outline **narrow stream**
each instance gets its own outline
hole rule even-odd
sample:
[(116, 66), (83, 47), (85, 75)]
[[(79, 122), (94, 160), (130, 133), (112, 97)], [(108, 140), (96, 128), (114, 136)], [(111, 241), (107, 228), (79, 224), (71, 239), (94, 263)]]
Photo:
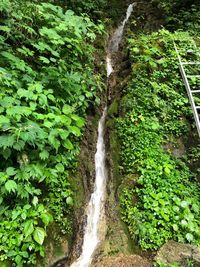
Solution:
[(113, 53), (113, 52), (117, 52), (119, 48), (119, 45), (121, 41), (123, 35), (124, 29), (125, 26), (128, 21), (131, 14), (133, 10), (133, 8), (135, 4), (136, 3), (133, 3), (129, 5), (126, 13), (126, 17), (118, 28), (117, 28), (112, 37), (108, 47), (108, 52)]
[[(106, 156), (104, 136), (104, 132), (107, 108), (105, 107), (103, 114), (99, 122), (98, 127), (98, 131), (97, 148), (95, 156), (95, 169), (96, 173), (94, 189), (87, 207), (87, 223), (85, 229), (83, 244), (82, 248), (82, 252), (80, 256), (70, 267), (89, 267), (92, 261), (95, 252), (99, 244), (104, 238), (100, 229), (101, 224), (104, 218), (105, 212), (105, 201), (106, 189), (107, 173), (105, 161)], [(126, 17), (122, 23), (117, 29), (114, 33), (109, 43), (108, 50), (108, 54), (106, 59), (107, 69), (107, 80), (113, 71), (112, 60), (112, 53), (118, 51), (119, 47), (122, 37), (125, 25), (129, 18), (132, 12), (134, 4), (130, 4), (127, 10)]]

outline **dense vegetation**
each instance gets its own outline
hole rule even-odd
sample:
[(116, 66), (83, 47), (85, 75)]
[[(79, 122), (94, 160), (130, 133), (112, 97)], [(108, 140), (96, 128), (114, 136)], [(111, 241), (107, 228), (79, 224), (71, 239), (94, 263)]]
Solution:
[[(70, 180), (76, 179), (77, 160), (80, 150), (80, 142), (84, 128), (86, 116), (90, 105), (98, 106), (100, 102), (99, 93), (104, 87), (100, 73), (95, 73), (95, 43), (98, 36), (103, 34), (104, 27), (100, 19), (112, 18), (119, 19), (125, 2), (114, 0), (109, 1), (47, 0), (0, 0), (0, 7), (0, 183), (1, 187), (0, 204), (0, 264), (19, 266), (35, 266), (37, 257), (45, 255), (44, 241), (48, 233), (48, 226), (54, 222), (66, 236), (71, 232), (74, 194)], [(120, 198), (123, 217), (129, 228), (132, 237), (137, 240), (143, 249), (156, 249), (170, 238), (183, 242), (200, 243), (200, 232), (199, 227), (200, 207), (197, 174), (189, 169), (188, 160), (193, 166), (197, 164), (200, 148), (191, 149), (187, 157), (175, 157), (174, 146), (183, 142), (183, 136), (187, 137), (194, 128), (191, 124), (192, 115), (184, 87), (179, 75), (177, 59), (173, 45), (173, 39), (190, 38), (188, 33), (170, 33), (166, 29), (148, 35), (131, 33), (128, 46), (132, 68), (129, 84), (124, 91), (120, 107), (120, 117), (116, 119), (115, 123), (121, 147), (121, 172), (124, 179)], [(197, 34), (200, 28), (199, 6), (193, 1), (180, 1), (152, 0), (152, 5), (157, 5), (164, 14), (167, 27), (172, 31), (174, 23), (182, 30), (190, 29), (190, 33)], [(191, 49), (190, 40), (185, 48)], [(194, 79), (194, 86), (200, 82)], [(178, 10), (177, 14), (173, 17), (174, 10)], [(191, 10), (187, 10), (188, 4)]]
[[(190, 129), (185, 116), (189, 115), (190, 109), (184, 87), (179, 76), (176, 54), (174, 50), (172, 39), (176, 37), (164, 30), (147, 37), (143, 35), (137, 40), (130, 39), (130, 46), (133, 62), (133, 81), (129, 83), (128, 91), (122, 102), (122, 111), (125, 116), (123, 119), (119, 119), (117, 125), (118, 131), (122, 144), (122, 151), (121, 155), (123, 164), (123, 170), (125, 174), (138, 174), (140, 175), (136, 182), (137, 186), (124, 191), (121, 200), (124, 211), (125, 219), (128, 223), (131, 234), (139, 239), (140, 246), (145, 249), (155, 249), (159, 247), (167, 240), (172, 238), (183, 242), (188, 241), (199, 242), (200, 233), (199, 230), (199, 210), (200, 204), (198, 198), (198, 188), (196, 184), (190, 181), (192, 176), (184, 161), (173, 157), (173, 146), (166, 151), (169, 141), (175, 146), (176, 142), (173, 136), (181, 136), (188, 133)], [(139, 201), (137, 206), (133, 206), (132, 198), (134, 193), (136, 193)]]
[[(199, 221), (200, 217), (199, 186), (197, 182), (198, 170), (189, 168), (188, 162), (198, 160), (194, 153), (190, 152), (187, 158), (185, 148), (183, 153), (179, 148), (189, 141), (191, 131), (195, 131), (190, 107), (183, 83), (179, 73), (178, 62), (173, 42), (174, 40), (183, 51), (182, 56), (188, 51), (195, 51), (193, 39), (198, 43), (199, 20), (187, 20), (189, 12), (182, 9), (173, 20), (179, 21), (178, 25), (183, 29), (189, 28), (187, 32), (178, 32), (172, 33), (163, 29), (149, 35), (142, 33), (130, 34), (128, 47), (132, 67), (129, 84), (123, 92), (123, 97), (120, 103), (120, 118), (116, 118), (116, 127), (120, 143), (121, 164), (120, 168), (123, 179), (120, 199), (122, 210), (122, 218), (127, 224), (132, 238), (138, 242), (142, 249), (156, 250), (170, 238), (181, 242), (200, 244)], [(168, 8), (173, 6), (170, 1), (158, 1), (163, 9), (169, 14)], [(199, 83), (198, 79), (194, 78), (191, 82), (196, 89)], [(199, 15), (199, 7), (193, 6), (195, 16)], [(196, 60), (196, 56), (193, 54), (188, 56), (187, 60)], [(180, 21), (180, 14), (184, 14), (185, 20)], [(175, 7), (178, 1), (173, 2)], [(171, 28), (171, 22), (167, 25)]]
[(76, 160), (79, 153), (79, 142), (85, 122), (86, 111), (90, 102), (98, 104), (97, 90), (101, 88), (101, 81), (98, 75), (94, 73), (94, 48), (93, 43), (97, 34), (102, 33), (103, 28), (102, 24), (95, 25), (87, 15), (77, 16), (73, 11), (57, 5), (52, 0), (47, 3), (39, 3), (42, 1), (25, 1), (5, 0), (0, 2), (0, 82), (1, 86), (0, 99), (0, 171), (1, 175), (0, 182), (1, 186), (0, 207), (0, 261), (11, 260), (19, 266), (35, 264), (36, 254), (44, 256), (43, 242), (47, 233), (47, 227), (53, 220), (59, 224), (64, 234), (70, 232), (70, 213), (73, 203), (73, 196), (68, 177), (73, 175), (77, 165)]

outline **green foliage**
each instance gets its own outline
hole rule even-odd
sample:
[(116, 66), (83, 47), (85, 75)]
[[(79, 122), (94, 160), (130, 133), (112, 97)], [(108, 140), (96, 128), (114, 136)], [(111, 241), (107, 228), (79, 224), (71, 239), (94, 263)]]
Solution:
[(169, 29), (173, 31), (179, 29), (192, 32), (195, 35), (199, 34), (200, 30), (200, 10), (199, 1), (197, 0), (151, 0), (152, 3), (158, 7), (165, 20), (166, 25), (167, 29)]
[(155, 266), (158, 267), (178, 267), (181, 266), (177, 263), (168, 264), (162, 263), (156, 263)]
[(126, 186), (121, 194), (120, 199), (123, 219), (128, 225), (130, 233), (133, 239), (137, 240), (144, 251), (148, 249), (153, 250), (157, 249), (170, 238), (178, 241), (199, 244), (200, 237), (199, 224), (199, 207), (200, 207), (198, 186), (193, 179), (193, 175), (185, 164), (184, 159), (176, 159), (173, 155), (173, 150), (169, 150), (164, 149), (172, 138), (179, 138), (188, 134), (190, 130), (188, 121), (191, 117), (191, 113), (184, 87), (179, 74), (177, 58), (173, 45), (173, 40), (178, 39), (186, 34), (179, 33), (171, 34), (167, 30), (162, 30), (149, 36), (142, 35), (130, 38), (129, 43), (132, 65), (132, 69), (131, 80), (125, 91), (121, 104), (121, 111), (122, 117), (116, 120), (116, 126), (121, 145), (121, 164), (120, 168), (123, 175), (134, 174), (138, 176), (137, 182), (133, 182), (135, 186), (130, 185)]
[(68, 0), (69, 4), (72, 8), (72, 9), (77, 11), (78, 12), (84, 12), (88, 14), (89, 12), (93, 17), (94, 18), (98, 19), (100, 14), (101, 15), (100, 17), (102, 18), (103, 13), (102, 13), (105, 8), (106, 10), (107, 5), (107, 1), (103, 0), (88, 0), (84, 1), (72, 0)]
[[(179, 267), (183, 266), (181, 265), (180, 264), (175, 262), (176, 263), (167, 264), (160, 262), (158, 262), (153, 265), (156, 267)], [(185, 264), (184, 265), (186, 267), (193, 267), (195, 266), (192, 260), (188, 259), (187, 259)]]
[(0, 98), (0, 183), (1, 187), (0, 206), (0, 260), (12, 260), (19, 266), (35, 263), (36, 254), (44, 255), (43, 243), (47, 233), (46, 228), (53, 220), (62, 226), (63, 233), (70, 232), (70, 221), (69, 216), (73, 206), (73, 193), (68, 182), (69, 172), (72, 176), (77, 166), (76, 158), (79, 153), (79, 142), (85, 122), (86, 110), (91, 102), (99, 103), (99, 99), (96, 93), (101, 86), (101, 79), (93, 72), (93, 55), (95, 51), (93, 44), (97, 34), (101, 34), (103, 25), (94, 25), (87, 16), (76, 16), (73, 11), (48, 3), (40, 3), (40, 1), (25, 1), (5, 0), (0, 2), (0, 83), (1, 87)]
[(167, 15), (168, 15), (176, 11), (180, 12), (180, 9), (182, 9), (186, 7), (188, 8), (189, 7), (192, 5), (196, 4), (196, 5), (198, 4), (198, 0), (166, 0), (151, 0), (151, 2), (158, 5), (158, 7), (163, 8), (161, 9), (167, 13)]
[(44, 256), (44, 249), (42, 245), (44, 241), (44, 237), (46, 236), (46, 228), (53, 219), (51, 214), (47, 212), (45, 208), (42, 204), (36, 205), (38, 204), (33, 205), (27, 204), (23, 206), (16, 205), (14, 209), (9, 209), (9, 207), (6, 207), (0, 211), (1, 221), (0, 244), (1, 252), (6, 251), (8, 253), (1, 253), (0, 258), (1, 261), (11, 258), (16, 262), (17, 266), (23, 266), (24, 261), (31, 264), (35, 263), (35, 252), (39, 253), (42, 256)]

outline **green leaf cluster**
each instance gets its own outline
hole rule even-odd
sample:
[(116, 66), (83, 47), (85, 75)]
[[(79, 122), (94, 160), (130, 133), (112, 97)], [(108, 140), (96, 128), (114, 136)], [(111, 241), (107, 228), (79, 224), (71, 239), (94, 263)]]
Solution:
[(0, 261), (11, 260), (19, 266), (30, 264), (35, 264), (36, 254), (44, 255), (44, 240), (47, 233), (46, 228), (53, 218), (62, 228), (64, 233), (70, 233), (70, 216), (73, 204), (73, 194), (69, 180), (69, 173), (75, 173), (79, 151), (79, 144), (85, 122), (86, 111), (91, 102), (97, 103), (100, 99), (97, 95), (97, 90), (101, 89), (102, 82), (100, 77), (94, 73), (94, 41), (97, 34), (101, 34), (103, 29), (102, 24), (95, 25), (87, 15), (77, 16), (73, 11), (51, 3), (42, 3), (38, 1), (26, 1), (6, 0), (0, 3), (0, 84), (1, 88), (0, 97), (0, 217), (1, 224), (0, 231)]
[(139, 177), (137, 178), (129, 178), (129, 183), (124, 185), (120, 198), (123, 219), (128, 225), (131, 236), (137, 241), (144, 250), (156, 250), (170, 238), (178, 241), (199, 244), (200, 237), (199, 224), (200, 215), (199, 188), (194, 179), (194, 174), (189, 170), (184, 158), (175, 158), (173, 148), (170, 143), (176, 146), (176, 140), (187, 136), (191, 130), (189, 123), (192, 117), (186, 93), (179, 73), (177, 60), (172, 41), (188, 34), (178, 33), (171, 34), (163, 29), (158, 32), (153, 33), (149, 36), (142, 35), (130, 38), (129, 45), (132, 67), (131, 79), (128, 85), (124, 90), (120, 108), (121, 117), (116, 119), (116, 127), (121, 147), (121, 172), (124, 177)]

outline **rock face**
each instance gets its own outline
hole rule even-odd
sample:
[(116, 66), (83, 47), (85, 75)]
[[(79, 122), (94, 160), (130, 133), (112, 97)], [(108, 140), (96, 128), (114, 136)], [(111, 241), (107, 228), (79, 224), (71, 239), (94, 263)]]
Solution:
[(186, 264), (187, 260), (191, 260), (197, 267), (200, 266), (200, 248), (197, 247), (192, 245), (186, 244), (181, 244), (174, 241), (170, 241), (161, 247), (161, 248), (158, 252), (156, 257), (156, 261), (159, 261), (167, 264), (168, 263), (172, 263), (176, 262), (180, 264), (182, 267), (187, 266)]
[(39, 259), (36, 265), (38, 267), (42, 267), (59, 266), (58, 263), (63, 260), (66, 261), (67, 258), (69, 254), (69, 244), (67, 240), (66, 235), (60, 233), (59, 229), (58, 228), (54, 223), (49, 229), (49, 233), (48, 237), (45, 242), (45, 258)]
[(123, 256), (113, 257), (109, 257), (106, 259), (105, 259), (99, 263), (94, 266), (97, 267), (151, 267), (152, 265), (145, 259), (137, 255), (133, 255), (131, 256)]

